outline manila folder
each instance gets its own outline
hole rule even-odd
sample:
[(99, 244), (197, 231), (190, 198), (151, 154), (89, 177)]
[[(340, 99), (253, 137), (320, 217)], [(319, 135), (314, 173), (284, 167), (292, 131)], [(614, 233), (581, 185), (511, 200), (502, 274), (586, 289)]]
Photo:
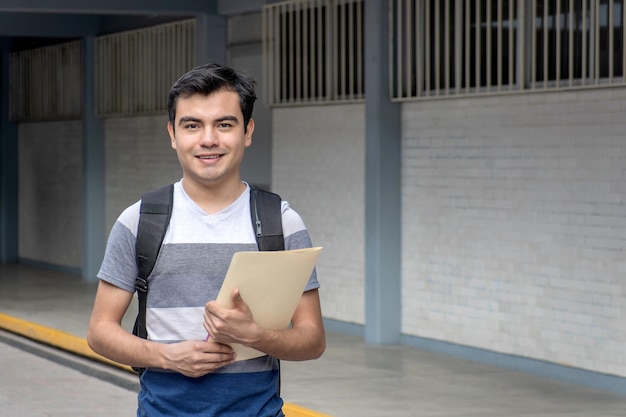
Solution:
[[(270, 251), (238, 252), (234, 254), (226, 276), (216, 300), (221, 307), (232, 308), (232, 294), (235, 288), (239, 289), (242, 298), (249, 307), (256, 322), (262, 327), (274, 330), (280, 330), (287, 329), (321, 252), (321, 247), (282, 251)], [(237, 361), (250, 359), (265, 355), (261, 351), (233, 343), (231, 346), (237, 354)]]

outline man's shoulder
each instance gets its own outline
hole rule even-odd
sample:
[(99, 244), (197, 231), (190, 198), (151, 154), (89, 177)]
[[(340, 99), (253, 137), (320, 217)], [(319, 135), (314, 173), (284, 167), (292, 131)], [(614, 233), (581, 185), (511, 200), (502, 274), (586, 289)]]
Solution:
[(122, 211), (117, 220), (120, 223), (125, 226), (136, 234), (136, 231), (139, 218), (140, 210), (140, 205), (141, 201), (139, 200), (132, 204)]

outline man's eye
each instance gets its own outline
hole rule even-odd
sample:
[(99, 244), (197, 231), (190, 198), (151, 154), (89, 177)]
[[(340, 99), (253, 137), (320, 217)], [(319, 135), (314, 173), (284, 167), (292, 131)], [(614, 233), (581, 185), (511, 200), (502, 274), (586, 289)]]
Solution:
[(230, 123), (224, 122), (218, 125), (219, 128), (230, 128), (232, 125)]
[(193, 123), (188, 123), (190, 124), (186, 124), (185, 127), (187, 129), (195, 129), (199, 126), (197, 124)]

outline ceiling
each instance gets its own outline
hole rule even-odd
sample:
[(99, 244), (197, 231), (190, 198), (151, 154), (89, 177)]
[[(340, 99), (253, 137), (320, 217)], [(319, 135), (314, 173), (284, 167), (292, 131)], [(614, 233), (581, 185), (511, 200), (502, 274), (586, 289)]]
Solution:
[(252, 0), (0, 0), (0, 49), (14, 52), (79, 39), (86, 36), (96, 36), (136, 29), (193, 17), (204, 14), (213, 15), (225, 15), (259, 9), (266, 1)]

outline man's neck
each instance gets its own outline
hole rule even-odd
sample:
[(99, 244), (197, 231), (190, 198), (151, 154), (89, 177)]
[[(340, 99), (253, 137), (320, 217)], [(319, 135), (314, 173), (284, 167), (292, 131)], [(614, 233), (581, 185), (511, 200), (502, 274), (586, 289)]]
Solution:
[(239, 198), (246, 188), (246, 184), (239, 179), (226, 184), (201, 184), (187, 180), (183, 177), (182, 185), (185, 192), (194, 202), (208, 214), (214, 214), (222, 210), (230, 205)]

